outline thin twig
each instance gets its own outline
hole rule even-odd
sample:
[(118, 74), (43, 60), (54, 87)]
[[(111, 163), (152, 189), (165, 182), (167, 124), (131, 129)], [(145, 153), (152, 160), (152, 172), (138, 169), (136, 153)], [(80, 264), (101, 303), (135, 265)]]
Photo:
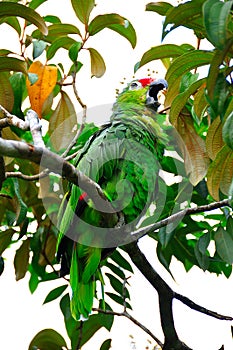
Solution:
[[(76, 76), (77, 75), (73, 74), (73, 80), (72, 85), (75, 96), (78, 102), (79, 103), (83, 110), (82, 118), (80, 126), (75, 136), (71, 142), (61, 156), (64, 158), (68, 155), (69, 152), (76, 143), (84, 128), (86, 121), (86, 116), (87, 108), (86, 104), (83, 103), (78, 93), (76, 86)], [(75, 156), (73, 155), (70, 157), (74, 158)]]
[(154, 339), (162, 348), (163, 344), (149, 329), (142, 324), (136, 319), (126, 311), (121, 312), (117, 312), (110, 310), (104, 310), (97, 308), (93, 308), (92, 310), (97, 312), (109, 315), (120, 316), (122, 316), (127, 318), (136, 325), (140, 328), (145, 332), (153, 339)]
[(47, 169), (37, 174), (33, 175), (28, 175), (24, 174), (21, 172), (6, 172), (6, 178), (13, 177), (19, 178), (28, 181), (36, 181), (45, 177), (48, 176), (49, 172), (49, 170)]

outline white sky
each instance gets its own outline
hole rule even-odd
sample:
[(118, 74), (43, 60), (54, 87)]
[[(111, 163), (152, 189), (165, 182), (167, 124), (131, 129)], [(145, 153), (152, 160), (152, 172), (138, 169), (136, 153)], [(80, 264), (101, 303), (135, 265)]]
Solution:
[[(106, 13), (116, 12), (130, 20), (135, 27), (138, 35), (138, 44), (135, 50), (131, 48), (130, 44), (123, 38), (111, 31), (105, 30), (90, 40), (90, 45), (99, 50), (106, 62), (107, 70), (105, 76), (100, 79), (90, 79), (90, 72), (89, 67), (82, 69), (78, 78), (78, 90), (83, 101), (90, 107), (112, 103), (115, 97), (115, 88), (121, 88), (120, 81), (125, 77), (127, 82), (132, 79), (134, 64), (140, 59), (143, 53), (151, 47), (160, 44), (162, 23), (160, 16), (150, 12), (144, 12), (145, 4), (150, 1), (141, 0), (137, 1), (133, 0), (98, 0), (94, 15)], [(63, 284), (63, 281), (53, 282), (39, 285), (38, 289), (32, 296), (28, 289), (28, 278), (16, 283), (14, 279), (14, 272), (12, 264), (12, 254), (10, 250), (4, 253), (6, 268), (0, 279), (1, 296), (0, 300), (1, 320), (1, 349), (26, 350), (30, 341), (35, 334), (45, 328), (52, 328), (58, 331), (67, 339), (63, 321), (63, 317), (56, 302), (42, 306), (43, 299), (53, 287)], [(233, 278), (227, 279), (223, 276), (218, 277), (194, 268), (187, 274), (180, 263), (173, 261), (171, 269), (176, 280), (176, 284), (156, 260), (156, 251), (153, 241), (146, 238), (142, 241), (143, 250), (155, 267), (162, 275), (172, 288), (208, 308), (223, 314), (232, 315), (233, 311), (232, 295), (233, 287)], [(177, 330), (180, 338), (195, 350), (218, 350), (223, 343), (226, 350), (232, 350), (232, 339), (230, 333), (230, 323), (216, 320), (193, 311), (175, 301), (174, 308), (174, 314)], [(163, 341), (163, 336), (160, 326), (157, 299), (157, 295), (140, 273), (136, 272), (135, 277), (130, 278), (132, 303), (135, 317), (152, 331), (157, 337)], [(132, 334), (136, 343), (136, 350), (145, 349), (149, 336), (123, 318), (116, 318), (111, 335), (106, 331), (101, 331), (102, 338), (95, 336), (89, 344), (83, 347), (83, 350), (99, 349), (103, 340), (113, 337), (112, 349), (117, 350), (121, 348), (126, 350), (133, 349), (129, 335)], [(69, 0), (50, 0), (39, 8), (41, 14), (56, 14), (65, 22), (80, 25), (69, 9)], [(16, 49), (17, 36), (7, 27), (0, 26), (0, 47)], [(184, 30), (176, 30), (168, 36), (164, 42), (180, 44), (194, 39), (190, 31)], [(158, 70), (158, 77), (164, 77), (163, 66), (158, 61), (149, 65), (151, 69)], [(138, 78), (147, 75), (147, 66), (137, 73)], [(103, 118), (98, 114), (95, 118), (95, 122), (100, 123)], [(85, 64), (89, 58), (85, 53), (82, 57)], [(60, 62), (60, 56), (55, 56), (56, 60)]]

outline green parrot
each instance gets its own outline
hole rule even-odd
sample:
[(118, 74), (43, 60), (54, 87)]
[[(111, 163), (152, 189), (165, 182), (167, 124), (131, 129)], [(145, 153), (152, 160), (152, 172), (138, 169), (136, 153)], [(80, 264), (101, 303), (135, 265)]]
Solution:
[(69, 193), (64, 197), (59, 214), (60, 219), (57, 249), (57, 258), (61, 265), (60, 276), (70, 273), (70, 283), (72, 291), (71, 302), (71, 310), (73, 317), (77, 320), (88, 317), (91, 312), (96, 292), (96, 280), (102, 280), (100, 264), (117, 246), (124, 245), (130, 242), (131, 234), (135, 229), (151, 204), (155, 200), (158, 189), (158, 182), (159, 162), (162, 158), (166, 139), (156, 119), (156, 112), (159, 106), (158, 97), (158, 92), (167, 88), (167, 82), (163, 79), (143, 78), (145, 79), (134, 80), (119, 94), (113, 106), (110, 121), (93, 134), (81, 150), (75, 160), (75, 165), (79, 170), (99, 184), (111, 206), (111, 210), (107, 210), (103, 204), (104, 200), (100, 198), (99, 203), (93, 203), (91, 196), (86, 194), (77, 186), (71, 185)]

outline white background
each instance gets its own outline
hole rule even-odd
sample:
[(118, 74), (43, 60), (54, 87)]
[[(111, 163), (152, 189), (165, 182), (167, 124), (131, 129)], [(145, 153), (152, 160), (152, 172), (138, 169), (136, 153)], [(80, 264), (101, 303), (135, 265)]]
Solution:
[[(123, 38), (111, 31), (105, 30), (91, 39), (87, 46), (93, 47), (100, 51), (106, 61), (107, 71), (102, 79), (90, 78), (90, 67), (87, 63), (78, 76), (78, 91), (84, 103), (91, 107), (111, 103), (115, 100), (115, 88), (122, 88), (121, 82), (125, 77), (127, 82), (132, 79), (134, 65), (141, 57), (143, 53), (151, 47), (160, 44), (161, 38), (162, 18), (154, 13), (150, 12), (144, 12), (145, 6), (149, 1), (98, 0), (93, 15), (114, 12), (118, 13), (130, 20), (136, 29), (138, 37), (138, 44), (135, 50), (131, 48), (130, 44)], [(0, 345), (1, 349), (12, 349), (23, 350), (27, 349), (31, 339), (39, 331), (45, 328), (52, 328), (58, 331), (67, 339), (62, 316), (57, 302), (52, 303), (42, 306), (43, 300), (51, 289), (58, 285), (64, 284), (62, 280), (39, 285), (35, 293), (31, 295), (28, 288), (28, 276), (23, 281), (15, 282), (12, 261), (12, 252), (9, 250), (4, 253), (6, 268), (0, 279), (0, 292), (1, 330)], [(222, 314), (233, 315), (232, 293), (233, 289), (233, 278), (227, 279), (223, 276), (216, 277), (195, 268), (186, 274), (182, 265), (174, 259), (171, 266), (175, 281), (169, 275), (161, 266), (156, 258), (155, 243), (146, 238), (140, 243), (149, 260), (174, 290), (190, 298), (197, 303)], [(195, 350), (218, 350), (223, 343), (226, 350), (232, 350), (233, 346), (230, 331), (230, 323), (216, 320), (193, 311), (178, 302), (174, 302), (174, 314), (177, 331), (181, 339)], [(163, 342), (163, 337), (160, 325), (157, 301), (157, 295), (140, 273), (135, 270), (135, 276), (130, 279), (132, 304), (134, 308), (134, 316), (147, 327)], [(152, 347), (147, 340), (149, 336), (123, 318), (116, 318), (111, 334), (104, 330), (100, 331), (89, 344), (83, 347), (84, 350), (98, 349), (105, 338), (113, 338), (112, 350), (126, 349), (135, 349), (142, 350), (147, 346)], [(73, 23), (81, 28), (80, 24), (73, 14), (68, 0), (50, 0), (39, 8), (41, 15), (56, 14), (66, 23)], [(17, 36), (8, 26), (0, 26), (0, 34), (1, 48), (8, 48), (20, 52), (16, 44)], [(191, 31), (180, 29), (169, 35), (164, 42), (180, 44), (186, 42), (196, 44), (195, 39)], [(146, 77), (148, 67), (159, 72), (153, 76), (164, 77), (164, 71), (162, 65), (156, 61), (137, 72), (137, 77)], [(89, 59), (88, 53), (84, 52), (80, 58), (85, 64)], [(55, 58), (59, 63), (62, 54), (65, 61), (65, 54), (62, 50)], [(98, 114), (95, 118), (95, 123), (100, 123), (104, 116)], [(81, 109), (77, 105), (77, 113)]]

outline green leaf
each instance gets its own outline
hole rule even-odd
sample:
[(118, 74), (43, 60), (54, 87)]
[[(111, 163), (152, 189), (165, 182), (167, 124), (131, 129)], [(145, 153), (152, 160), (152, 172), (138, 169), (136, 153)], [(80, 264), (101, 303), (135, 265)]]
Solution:
[(226, 229), (229, 234), (233, 237), (233, 217), (230, 217), (230, 215), (227, 221)]
[[(71, 34), (76, 34), (80, 36), (81, 36), (80, 30), (75, 26), (70, 24), (60, 23), (55, 23), (57, 24), (53, 24), (48, 27), (48, 34), (46, 37), (46, 42), (53, 43), (53, 41), (59, 38), (59, 37), (63, 37), (68, 35)], [(40, 31), (36, 30), (32, 33), (32, 37), (35, 38), (40, 39), (41, 37)]]
[(133, 270), (130, 264), (122, 255), (118, 250), (116, 250), (111, 254), (110, 258), (115, 262), (121, 267), (124, 269), (128, 270), (129, 272), (133, 273)]
[(1, 276), (4, 270), (4, 258), (3, 260), (2, 256), (0, 256), (0, 276)]
[(18, 211), (19, 209), (19, 211), (17, 215), (17, 220), (16, 225), (20, 225), (22, 223), (26, 216), (28, 208), (27, 207), (27, 206), (23, 200), (21, 196), (18, 179), (16, 178), (11, 179), (13, 180), (15, 194), (17, 198), (19, 205)]
[(230, 206), (233, 208), (233, 179), (229, 188), (228, 197)]
[(91, 11), (92, 11), (95, 5), (95, 1), (93, 0), (71, 0), (72, 5), (76, 15), (81, 22), (85, 24), (88, 24), (89, 19)]
[(9, 80), (13, 90), (14, 96), (14, 105), (11, 113), (23, 119), (24, 117), (24, 115), (21, 109), (21, 106), (25, 96), (26, 86), (26, 80), (25, 75), (21, 72), (16, 72), (10, 76)]
[(77, 61), (77, 59), (79, 52), (82, 47), (82, 42), (75, 42), (69, 49), (69, 56), (72, 61), (75, 62)]
[(178, 118), (180, 114), (187, 102), (187, 101), (190, 97), (192, 95), (196, 92), (201, 85), (205, 83), (205, 78), (196, 81), (192, 84), (183, 92), (177, 95), (173, 101), (169, 115), (169, 118), (172, 124), (176, 124)]
[(193, 51), (185, 52), (184, 54), (175, 59), (168, 70), (166, 75), (166, 79), (169, 80), (171, 86), (178, 78), (179, 78), (185, 73), (200, 66), (206, 65), (210, 64), (213, 57), (213, 53), (209, 51), (201, 50), (195, 50)]
[(131, 23), (125, 18), (117, 14), (113, 13), (112, 14), (108, 14), (96, 16), (91, 22), (88, 27), (89, 34), (92, 36), (96, 34), (102, 30), (106, 28), (110, 29), (116, 32), (126, 38), (131, 44), (133, 48), (136, 46), (136, 40), (137, 42), (136, 33)]
[(233, 176), (233, 166), (232, 168), (233, 161), (233, 152), (229, 147), (225, 145), (218, 153), (214, 161), (210, 164), (207, 175), (207, 184), (209, 192), (215, 200), (219, 200), (219, 190), (221, 190), (224, 194), (228, 195), (228, 191), (229, 191)]
[(92, 76), (99, 78), (103, 76), (106, 70), (105, 62), (104, 61), (102, 57), (98, 51), (92, 48), (88, 48), (89, 54), (90, 52), (91, 64), (91, 72)]
[(12, 237), (15, 232), (13, 229), (9, 229), (5, 231), (1, 231), (0, 234), (0, 257), (2, 254), (5, 250), (10, 245)]
[(172, 103), (179, 90), (182, 75), (198, 67), (210, 64), (213, 56), (213, 52), (201, 50), (195, 50), (193, 51), (185, 52), (184, 54), (174, 59), (167, 72), (165, 78), (168, 82), (169, 88), (166, 98), (166, 102), (168, 105)]
[[(26, 62), (23, 61), (16, 58), (10, 57), (0, 57), (0, 71), (19, 71), (25, 74), (27, 74), (27, 67)], [(1, 2), (0, 5), (2, 4)]]
[(122, 269), (115, 265), (109, 262), (107, 262), (106, 265), (108, 268), (118, 276), (124, 280), (125, 279), (125, 275)]
[(69, 37), (65, 36), (61, 37), (60, 37), (54, 40), (48, 48), (47, 51), (47, 59), (49, 60), (53, 58), (57, 51), (61, 48), (67, 49), (68, 50), (72, 45), (76, 43), (77, 42), (73, 39)]
[(111, 285), (115, 291), (121, 295), (123, 295), (124, 294), (126, 298), (130, 299), (130, 296), (128, 290), (124, 287), (122, 282), (118, 279), (112, 275), (108, 273), (106, 273), (106, 275), (109, 279)]
[(223, 126), (222, 133), (223, 139), (226, 144), (233, 150), (233, 111), (227, 118)]
[(42, 4), (48, 0), (31, 0), (29, 3), (29, 7), (35, 10), (37, 8)]
[(14, 260), (14, 264), (16, 280), (17, 281), (23, 278), (28, 270), (29, 262), (30, 245), (30, 241), (31, 240), (27, 239), (23, 241), (20, 247), (16, 252)]
[(171, 4), (164, 1), (165, 2), (156, 2), (148, 3), (146, 6), (146, 11), (153, 11), (163, 16), (165, 16), (168, 10), (172, 8), (173, 6)]
[(50, 291), (46, 297), (43, 303), (44, 304), (45, 304), (52, 301), (56, 299), (60, 296), (61, 296), (63, 292), (64, 292), (68, 285), (64, 285), (60, 286)]
[(124, 304), (127, 308), (132, 310), (132, 309), (131, 305), (127, 302), (125, 302), (125, 301), (121, 295), (118, 295), (114, 293), (108, 292), (106, 292), (106, 296), (107, 295), (113, 300), (117, 303), (121, 305), (122, 306), (124, 306)]
[(209, 41), (220, 50), (223, 49), (227, 39), (227, 31), (228, 19), (232, 7), (233, 1), (223, 2), (219, 0), (209, 0), (204, 2), (203, 9), (203, 13), (204, 23)]
[(36, 334), (36, 335), (32, 340), (29, 346), (28, 350), (33, 350), (37, 349), (44, 350), (62, 350), (63, 346), (67, 349), (68, 349), (67, 345), (63, 337), (56, 331), (52, 329), (45, 329)]
[(66, 330), (68, 335), (70, 339), (72, 338), (72, 334), (79, 324), (79, 322), (78, 322), (72, 317), (70, 307), (70, 300), (69, 295), (67, 292), (62, 298), (60, 302), (60, 308), (63, 314), (65, 323)]
[[(46, 22), (50, 22), (48, 23), (56, 24), (61, 23), (61, 21), (59, 17), (52, 15), (46, 15), (48, 16), (44, 16), (45, 23)], [(48, 0), (44, 0), (42, 1), (46, 1)]]
[(232, 264), (233, 262), (233, 237), (232, 232), (230, 233), (226, 231), (221, 227), (219, 227), (214, 236), (214, 239), (216, 244), (216, 248), (219, 255), (223, 260), (225, 262), (229, 264)]
[(75, 72), (75, 74), (79, 72), (83, 65), (80, 61), (75, 61), (77, 62), (73, 62), (75, 63), (71, 65), (68, 75), (72, 75), (72, 77)]
[(30, 271), (31, 275), (29, 281), (29, 289), (32, 294), (34, 293), (37, 288), (39, 283), (39, 279), (38, 275), (31, 266), (30, 269)]
[(176, 57), (180, 56), (185, 53), (185, 50), (180, 46), (173, 44), (168, 44), (164, 45), (160, 45), (152, 48), (144, 53), (140, 61), (139, 65), (136, 70), (146, 64), (154, 60), (170, 57)]
[(197, 242), (194, 249), (195, 255), (199, 264), (199, 265), (204, 271), (208, 269), (209, 265), (209, 258), (207, 255), (206, 251), (210, 242), (210, 234), (208, 231), (208, 233), (201, 236)]
[(100, 348), (100, 350), (109, 350), (111, 348), (111, 344), (112, 340), (110, 339), (106, 339), (108, 340), (105, 340), (102, 344)]
[(205, 0), (197, 0), (193, 1), (188, 1), (184, 3), (179, 4), (178, 6), (172, 7), (166, 12), (166, 17), (163, 26), (163, 32), (162, 36), (163, 40), (166, 35), (179, 26), (184, 26), (194, 30), (199, 37), (202, 34), (204, 30), (202, 18), (202, 5)]
[(33, 41), (33, 59), (35, 59), (41, 55), (45, 49), (47, 45), (47, 43), (45, 41), (41, 40), (36, 40), (38, 41)]
[[(6, 72), (0, 72), (0, 104), (4, 107), (9, 111), (12, 111), (14, 102), (14, 96), (13, 92), (9, 79), (9, 74)], [(2, 111), (0, 114), (2, 117)]]
[(17, 18), (15, 17), (11, 17), (7, 18), (3, 18), (0, 22), (2, 23), (2, 22), (6, 23), (11, 26), (11, 27), (15, 29), (19, 36), (21, 35), (21, 27)]
[(25, 19), (31, 23), (37, 26), (40, 31), (45, 35), (49, 34), (48, 33), (48, 29), (42, 17), (36, 12), (32, 9), (23, 5), (15, 3), (3, 1), (1, 2), (0, 3), (0, 18), (11, 16), (16, 17), (21, 17)]
[[(103, 327), (110, 331), (111, 328), (113, 323), (114, 316), (112, 315), (107, 315), (99, 313), (100, 314), (97, 314), (91, 315), (87, 321), (83, 323), (82, 334), (82, 338), (80, 346), (83, 346), (99, 329)], [(79, 336), (79, 332), (77, 332), (75, 337)], [(73, 341), (72, 344), (73, 346)]]

